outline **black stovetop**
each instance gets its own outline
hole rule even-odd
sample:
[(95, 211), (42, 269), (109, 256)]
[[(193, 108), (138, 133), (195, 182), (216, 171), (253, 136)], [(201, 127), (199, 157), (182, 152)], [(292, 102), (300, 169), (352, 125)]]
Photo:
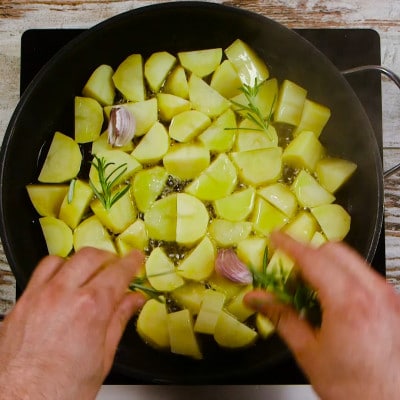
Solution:
[[(311, 42), (323, 53), (341, 70), (361, 65), (380, 64), (380, 37), (374, 30), (360, 29), (298, 29), (297, 32)], [(21, 69), (20, 88), (21, 94), (40, 69), (62, 46), (83, 31), (79, 29), (38, 29), (25, 31), (21, 40)], [(363, 105), (369, 117), (382, 153), (382, 115), (381, 82), (380, 74), (373, 72), (364, 72), (356, 75), (352, 75), (347, 78)], [(296, 365), (292, 358), (271, 369), (250, 378), (246, 378), (242, 381), (235, 380), (234, 384), (303, 384), (308, 382)], [(382, 228), (379, 244), (372, 264), (377, 271), (384, 276), (386, 271), (384, 229)], [(146, 382), (139, 382), (112, 371), (105, 383), (112, 384), (137, 384)], [(232, 382), (220, 382), (226, 384)]]

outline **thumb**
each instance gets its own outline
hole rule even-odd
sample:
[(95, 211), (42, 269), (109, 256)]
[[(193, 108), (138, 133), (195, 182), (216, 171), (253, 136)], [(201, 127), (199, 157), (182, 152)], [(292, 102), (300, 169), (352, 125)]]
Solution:
[(270, 319), (274, 325), (277, 332), (287, 344), (294, 354), (300, 363), (305, 355), (313, 351), (317, 344), (314, 330), (308, 322), (300, 317), (298, 313), (290, 306), (281, 302), (271, 293), (261, 290), (255, 290), (248, 293), (244, 298), (244, 303), (249, 307), (261, 313)]

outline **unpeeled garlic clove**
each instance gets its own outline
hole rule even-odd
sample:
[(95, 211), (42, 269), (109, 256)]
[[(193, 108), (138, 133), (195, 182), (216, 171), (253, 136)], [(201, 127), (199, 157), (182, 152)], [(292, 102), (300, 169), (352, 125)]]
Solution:
[(218, 274), (231, 281), (241, 284), (250, 284), (253, 282), (253, 278), (252, 274), (247, 265), (242, 262), (238, 257), (233, 249), (219, 249), (215, 263), (215, 269)]
[(115, 147), (121, 147), (125, 145), (132, 140), (135, 134), (136, 126), (136, 121), (133, 115), (127, 108), (123, 107), (113, 107), (110, 113), (110, 117), (108, 127), (108, 143)]

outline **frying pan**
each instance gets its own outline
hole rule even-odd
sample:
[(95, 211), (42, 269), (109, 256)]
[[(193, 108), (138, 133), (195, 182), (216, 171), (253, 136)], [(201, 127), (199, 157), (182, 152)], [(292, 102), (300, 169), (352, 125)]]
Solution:
[[(266, 62), (272, 75), (281, 81), (287, 78), (308, 89), (308, 97), (329, 107), (333, 113), (320, 139), (333, 155), (357, 162), (358, 168), (351, 181), (338, 195), (338, 202), (348, 210), (352, 217), (352, 226), (346, 241), (357, 250), (370, 262), (373, 258), (380, 234), (383, 215), (383, 190), (381, 160), (376, 140), (368, 119), (357, 97), (343, 76), (324, 55), (294, 32), (268, 18), (240, 9), (211, 3), (195, 2), (174, 2), (140, 8), (118, 15), (84, 32), (58, 52), (39, 73), (24, 93), (9, 123), (1, 149), (0, 160), (0, 198), (1, 238), (7, 258), (19, 286), (24, 289), (36, 264), (47, 252), (36, 215), (25, 191), (26, 184), (35, 182), (53, 133), (57, 130), (71, 135), (73, 131), (73, 98), (78, 95), (91, 72), (100, 64), (109, 64), (115, 68), (124, 58), (133, 53), (140, 53), (145, 57), (156, 51), (165, 50), (171, 52), (217, 47), (225, 48), (238, 38), (248, 43)], [(119, 372), (146, 382), (185, 383), (211, 383), (238, 377), (272, 367), (289, 355), (287, 348), (276, 336), (241, 351), (223, 351), (211, 343), (204, 342), (206, 359), (197, 361), (154, 350), (138, 339), (133, 321), (128, 327), (117, 352), (114, 367)]]

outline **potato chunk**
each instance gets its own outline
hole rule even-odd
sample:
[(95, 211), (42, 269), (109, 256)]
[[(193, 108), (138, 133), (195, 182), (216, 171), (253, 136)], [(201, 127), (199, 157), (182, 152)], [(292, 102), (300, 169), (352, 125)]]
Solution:
[(59, 132), (56, 132), (53, 138), (44, 163), (38, 178), (39, 182), (48, 183), (59, 183), (68, 181), (76, 177), (80, 169), (82, 160), (82, 155), (78, 144), (71, 138)]

